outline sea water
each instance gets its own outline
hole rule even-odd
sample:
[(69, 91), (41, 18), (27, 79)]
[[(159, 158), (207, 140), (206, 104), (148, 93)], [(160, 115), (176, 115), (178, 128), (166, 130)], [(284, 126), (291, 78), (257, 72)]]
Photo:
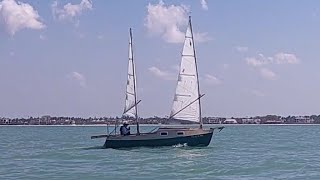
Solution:
[[(320, 126), (314, 125), (289, 126), (283, 125), (233, 125), (228, 126), (212, 138), (211, 144), (207, 147), (197, 147), (179, 146), (152, 148), (138, 148), (117, 150), (113, 149), (101, 149), (105, 139), (90, 139), (91, 136), (106, 133), (106, 127), (98, 126), (91, 127), (85, 126), (0, 126), (0, 179), (91, 179), (253, 179), (320, 179)], [(141, 131), (149, 131), (155, 127), (142, 126)]]

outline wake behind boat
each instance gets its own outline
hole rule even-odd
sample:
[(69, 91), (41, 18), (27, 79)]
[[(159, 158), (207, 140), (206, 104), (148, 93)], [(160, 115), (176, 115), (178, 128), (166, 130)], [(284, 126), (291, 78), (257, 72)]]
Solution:
[(200, 90), (194, 43), (191, 21), (191, 17), (189, 17), (189, 24), (186, 32), (180, 67), (180, 71), (178, 76), (178, 80), (172, 108), (169, 119), (171, 122), (178, 121), (192, 122), (201, 124), (198, 128), (189, 128), (161, 127), (154, 131), (146, 133), (140, 133), (139, 127), (137, 106), (140, 101), (137, 101), (136, 85), (135, 66), (133, 59), (132, 38), (131, 28), (130, 30), (129, 51), (128, 78), (127, 82), (126, 101), (124, 115), (136, 118), (137, 132), (136, 134), (124, 135), (116, 134), (116, 126), (113, 135), (112, 133), (105, 135), (92, 136), (91, 139), (100, 138), (106, 138), (103, 148), (118, 148), (139, 147), (144, 146), (148, 147), (165, 146), (171, 146), (181, 144), (185, 144), (189, 146), (209, 146), (214, 131), (218, 130), (219, 133), (224, 127), (219, 127), (207, 129), (203, 129), (203, 123), (201, 115), (201, 104), (200, 100), (205, 94), (200, 95)]

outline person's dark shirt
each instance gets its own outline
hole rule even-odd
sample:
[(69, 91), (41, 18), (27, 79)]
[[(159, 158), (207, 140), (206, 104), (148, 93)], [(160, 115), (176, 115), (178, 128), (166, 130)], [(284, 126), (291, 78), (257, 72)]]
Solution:
[(121, 125), (120, 130), (121, 135), (130, 135), (130, 127), (122, 126)]

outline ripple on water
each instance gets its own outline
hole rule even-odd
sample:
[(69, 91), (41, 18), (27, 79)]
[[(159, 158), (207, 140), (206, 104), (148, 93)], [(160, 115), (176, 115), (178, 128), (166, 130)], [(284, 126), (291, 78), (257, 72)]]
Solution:
[(319, 149), (320, 143), (317, 139), (320, 135), (319, 126), (227, 126), (223, 131), (215, 136), (208, 147), (197, 148), (185, 146), (181, 146), (154, 148), (140, 148), (116, 150), (112, 149), (101, 149), (104, 139), (90, 140), (89, 136), (105, 131), (105, 127), (0, 127), (2, 138), (0, 142), (1, 157), (0, 162), (0, 179), (109, 179), (113, 178), (122, 179), (134, 178), (143, 179), (320, 179), (320, 153)]

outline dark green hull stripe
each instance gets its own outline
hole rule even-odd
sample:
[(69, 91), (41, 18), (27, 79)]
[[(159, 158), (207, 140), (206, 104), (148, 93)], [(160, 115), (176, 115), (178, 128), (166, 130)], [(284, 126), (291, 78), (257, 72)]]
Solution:
[(140, 147), (148, 147), (167, 146), (171, 146), (179, 144), (186, 144), (189, 146), (208, 146), (210, 143), (212, 136), (212, 131), (211, 133), (189, 136), (172, 138), (162, 139), (139, 140), (109, 140), (107, 139), (103, 147), (106, 148), (121, 148)]

